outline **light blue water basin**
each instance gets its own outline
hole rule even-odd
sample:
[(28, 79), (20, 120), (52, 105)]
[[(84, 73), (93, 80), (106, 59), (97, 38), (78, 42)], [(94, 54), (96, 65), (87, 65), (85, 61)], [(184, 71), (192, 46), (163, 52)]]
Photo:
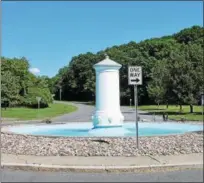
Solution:
[[(124, 123), (123, 127), (106, 128), (92, 129), (93, 127), (91, 122), (78, 122), (76, 123), (57, 124), (35, 125), (29, 125), (13, 126), (9, 128), (9, 131), (20, 134), (39, 135), (52, 136), (75, 137), (120, 137), (132, 137), (136, 135), (136, 127), (135, 122), (130, 122)], [(139, 136), (158, 136), (162, 135), (183, 134), (187, 132), (198, 131), (204, 130), (202, 125), (187, 124), (177, 123), (154, 123), (140, 122), (139, 125)]]

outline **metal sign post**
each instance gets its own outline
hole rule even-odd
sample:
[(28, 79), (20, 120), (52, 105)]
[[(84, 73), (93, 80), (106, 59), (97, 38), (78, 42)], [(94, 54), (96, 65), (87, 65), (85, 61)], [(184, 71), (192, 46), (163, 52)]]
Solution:
[(59, 86), (59, 96), (61, 102), (61, 100), (62, 88), (63, 87)]
[(138, 127), (138, 102), (137, 85), (141, 85), (142, 83), (142, 68), (139, 66), (129, 66), (128, 69), (128, 81), (129, 85), (134, 85), (134, 92), (135, 108), (135, 114), (136, 120), (135, 118), (136, 128), (136, 134), (137, 144), (137, 148), (139, 148), (139, 140), (138, 135), (139, 137), (138, 130), (139, 132)]
[(132, 99), (130, 99), (130, 108), (132, 105)]
[(39, 110), (40, 106), (41, 97), (36, 97), (36, 99), (38, 103), (38, 108)]
[(40, 105), (41, 97), (38, 97), (37, 95), (36, 99), (38, 103), (38, 113), (37, 114), (39, 118), (39, 113)]
[(135, 104), (135, 108), (136, 112), (135, 110), (136, 124), (136, 132), (137, 144), (137, 148), (139, 148), (139, 147), (138, 135), (139, 137), (138, 132), (139, 134), (138, 130), (139, 132), (138, 127), (138, 114), (137, 109), (138, 103), (138, 99), (137, 95), (138, 97), (137, 92), (137, 85), (134, 85), (134, 94)]

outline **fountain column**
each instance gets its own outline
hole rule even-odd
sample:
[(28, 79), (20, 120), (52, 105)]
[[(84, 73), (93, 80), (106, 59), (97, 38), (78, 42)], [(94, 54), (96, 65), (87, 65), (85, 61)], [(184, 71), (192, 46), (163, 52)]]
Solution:
[(94, 68), (96, 72), (96, 101), (95, 112), (93, 116), (92, 115), (92, 120), (94, 128), (119, 127), (123, 125), (124, 117), (121, 112), (120, 107), (120, 96), (119, 75), (119, 70), (121, 67), (121, 65), (112, 60), (106, 55), (106, 58), (100, 62), (94, 65)]

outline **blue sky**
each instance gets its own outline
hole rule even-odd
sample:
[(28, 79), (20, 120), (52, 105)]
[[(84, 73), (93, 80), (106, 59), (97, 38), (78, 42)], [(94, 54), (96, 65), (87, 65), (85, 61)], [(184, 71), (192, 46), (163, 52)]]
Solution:
[(109, 2), (105, 1), (99, 2), (77, 2), (63, 1), (59, 2), (55, 1), (39, 2), (40, 1), (28, 2), (23, 1), (21, 2), (2, 2), (2, 55), (8, 57), (20, 57), (24, 56), (30, 61), (31, 67), (40, 69), (40, 75), (54, 76), (60, 68), (68, 64), (72, 57), (81, 53), (92, 52), (96, 53), (101, 50), (114, 45), (118, 45), (134, 41), (138, 42), (145, 39), (155, 37), (172, 34), (184, 28), (190, 27), (194, 25), (199, 25), (203, 26), (202, 11), (202, 2), (124, 2)]

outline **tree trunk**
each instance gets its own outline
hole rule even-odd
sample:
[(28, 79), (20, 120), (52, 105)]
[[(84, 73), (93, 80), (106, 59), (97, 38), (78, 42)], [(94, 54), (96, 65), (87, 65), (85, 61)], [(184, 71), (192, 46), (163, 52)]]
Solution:
[(166, 107), (168, 110), (168, 104), (167, 102)]
[(190, 104), (190, 113), (193, 113), (193, 106), (194, 105)]
[(26, 88), (24, 86), (24, 94), (23, 94), (25, 97), (26, 93)]
[(180, 113), (182, 113), (182, 105), (178, 105), (180, 106)]

